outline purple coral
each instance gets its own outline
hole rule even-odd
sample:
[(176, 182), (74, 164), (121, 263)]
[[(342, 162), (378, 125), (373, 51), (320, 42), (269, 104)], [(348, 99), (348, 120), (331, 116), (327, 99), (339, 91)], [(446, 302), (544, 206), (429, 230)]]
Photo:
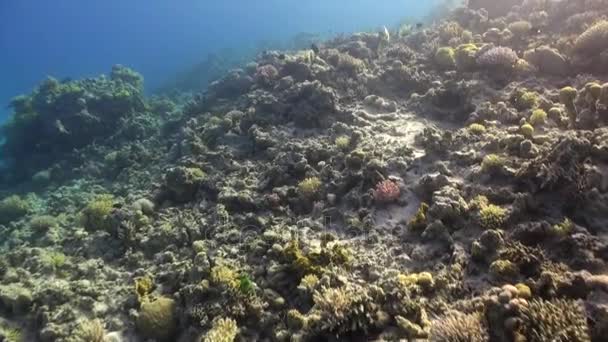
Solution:
[(477, 65), (483, 68), (504, 69), (511, 69), (515, 65), (519, 58), (517, 54), (511, 49), (507, 47), (494, 47), (480, 53), (477, 58)]

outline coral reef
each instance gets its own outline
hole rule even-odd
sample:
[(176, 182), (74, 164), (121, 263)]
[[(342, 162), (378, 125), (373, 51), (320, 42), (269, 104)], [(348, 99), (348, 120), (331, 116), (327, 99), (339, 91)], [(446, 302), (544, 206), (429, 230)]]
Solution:
[(8, 159), (0, 181), (0, 332), (2, 340), (63, 341), (464, 341), (604, 341), (608, 332), (608, 238), (608, 93), (605, 1), (469, 1), (466, 6), (456, 6), (427, 25), (343, 35), (292, 51), (266, 51), (240, 68), (222, 73), (198, 95), (144, 96), (142, 75), (122, 66), (114, 67), (109, 75), (80, 80), (45, 80), (29, 94), (14, 98), (2, 153)]

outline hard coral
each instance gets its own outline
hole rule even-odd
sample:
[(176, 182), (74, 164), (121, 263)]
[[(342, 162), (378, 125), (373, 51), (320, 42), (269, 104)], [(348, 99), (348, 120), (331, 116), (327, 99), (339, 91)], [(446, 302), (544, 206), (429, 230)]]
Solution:
[(442, 69), (453, 69), (456, 65), (455, 54), (454, 50), (450, 47), (443, 47), (439, 48), (435, 54), (434, 59), (435, 63)]
[(577, 38), (574, 44), (575, 51), (581, 54), (594, 56), (599, 54), (608, 48), (608, 20), (603, 20), (590, 27)]
[(103, 230), (107, 229), (109, 224), (107, 219), (113, 208), (114, 204), (114, 196), (107, 194), (98, 196), (88, 203), (81, 213), (81, 221), (84, 227), (90, 230), (96, 231), (97, 230)]
[(478, 66), (482, 68), (486, 68), (492, 70), (501, 70), (506, 71), (511, 70), (519, 59), (516, 53), (511, 49), (507, 47), (495, 47), (487, 50), (481, 53), (477, 58), (477, 62)]
[(567, 300), (553, 300), (549, 301), (536, 299), (531, 301), (526, 305), (521, 306), (520, 317), (521, 323), (521, 327), (518, 335), (525, 337), (526, 341), (531, 342), (542, 342), (546, 341), (563, 342), (587, 342), (591, 341), (584, 307), (578, 302)]
[(486, 229), (497, 229), (502, 228), (502, 225), (506, 222), (507, 216), (507, 211), (501, 207), (491, 204), (482, 207), (479, 213), (481, 226)]
[(317, 177), (311, 177), (305, 179), (298, 184), (298, 190), (301, 195), (308, 198), (315, 197), (313, 196), (317, 195), (320, 190), (322, 185), (321, 180)]
[(177, 328), (176, 305), (175, 301), (173, 299), (166, 297), (160, 297), (156, 299), (142, 303), (136, 323), (137, 328), (141, 335), (144, 337), (161, 341), (171, 341), (173, 338)]
[(239, 331), (237, 324), (233, 319), (229, 318), (218, 318), (213, 321), (212, 328), (201, 338), (200, 342), (233, 342), (237, 335)]
[(442, 317), (434, 322), (431, 329), (430, 341), (435, 342), (485, 342), (489, 341), (489, 337), (483, 322), (482, 314), (477, 313), (469, 314), (455, 313)]
[(28, 202), (17, 195), (13, 195), (3, 199), (0, 203), (0, 224), (5, 224), (9, 223), (26, 215), (30, 210), (30, 205)]

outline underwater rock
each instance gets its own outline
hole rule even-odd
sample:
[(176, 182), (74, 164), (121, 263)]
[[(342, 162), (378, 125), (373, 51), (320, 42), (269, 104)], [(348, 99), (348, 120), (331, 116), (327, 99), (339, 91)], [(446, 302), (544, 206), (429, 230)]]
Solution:
[(175, 167), (167, 171), (165, 175), (165, 185), (172, 198), (179, 202), (186, 202), (193, 199), (206, 175), (200, 168)]

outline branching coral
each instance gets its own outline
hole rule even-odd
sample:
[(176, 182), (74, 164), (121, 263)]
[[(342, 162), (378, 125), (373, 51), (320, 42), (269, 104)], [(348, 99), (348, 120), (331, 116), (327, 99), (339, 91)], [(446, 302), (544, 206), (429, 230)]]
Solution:
[(531, 301), (526, 305), (522, 306), (520, 312), (521, 328), (518, 335), (525, 337), (527, 342), (542, 342), (546, 341), (565, 342), (590, 342), (588, 325), (584, 307), (578, 302), (567, 300), (553, 300), (549, 301), (536, 299)]
[(489, 341), (489, 337), (483, 322), (482, 314), (476, 313), (470, 314), (454, 313), (443, 317), (433, 323), (430, 336), (430, 341), (435, 342), (485, 342)]
[(104, 342), (106, 333), (105, 329), (101, 320), (95, 319), (97, 320), (86, 320), (81, 322), (78, 326), (74, 333), (74, 338), (69, 341), (76, 342)]
[(213, 325), (211, 329), (200, 339), (200, 342), (233, 342), (238, 334), (239, 330), (237, 323), (233, 319), (229, 318), (218, 318), (213, 321)]
[(320, 291), (315, 291), (313, 298), (314, 300), (314, 305), (312, 309), (312, 315), (309, 314), (309, 321), (310, 329), (318, 333), (322, 333), (338, 336), (351, 332), (365, 333), (373, 325), (375, 320), (374, 315), (377, 309), (374, 298), (363, 288), (356, 286), (343, 286), (345, 287), (324, 289)]
[(486, 229), (498, 229), (502, 227), (506, 221), (507, 217), (507, 210), (500, 207), (489, 203), (489, 205), (482, 207), (479, 213), (481, 226)]

